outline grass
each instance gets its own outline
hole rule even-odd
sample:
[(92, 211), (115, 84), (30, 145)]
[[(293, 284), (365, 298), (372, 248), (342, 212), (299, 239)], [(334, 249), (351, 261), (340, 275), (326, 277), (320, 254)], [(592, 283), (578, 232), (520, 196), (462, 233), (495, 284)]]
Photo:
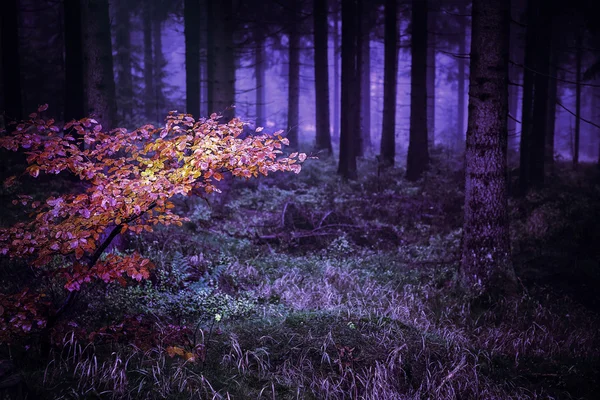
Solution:
[[(453, 172), (452, 165), (438, 160), (424, 180), (414, 185), (403, 180), (401, 169), (378, 173), (375, 165), (365, 160), (361, 165), (363, 179), (345, 184), (336, 179), (333, 162), (315, 160), (295, 179), (272, 178), (234, 184), (226, 199), (213, 199), (220, 209), (198, 201), (180, 200), (180, 207), (192, 220), (183, 228), (165, 229), (130, 240), (130, 244), (154, 260), (158, 267), (148, 283), (121, 288), (111, 285), (84, 292), (76, 312), (61, 331), (49, 361), (39, 362), (34, 340), (27, 350), (0, 345), (1, 358), (11, 358), (25, 378), (29, 398), (189, 399), (592, 399), (600, 388), (600, 322), (593, 284), (598, 282), (597, 228), (592, 223), (598, 212), (598, 186), (590, 182), (574, 184), (572, 179), (556, 179), (552, 187), (523, 199), (511, 199), (512, 233), (515, 267), (523, 285), (520, 294), (480, 309), (454, 289), (460, 248), (462, 195), (460, 171)], [(577, 278), (567, 286), (560, 278), (570, 275)], [(17, 267), (4, 265), (6, 272)], [(576, 285), (587, 279), (588, 286)]]

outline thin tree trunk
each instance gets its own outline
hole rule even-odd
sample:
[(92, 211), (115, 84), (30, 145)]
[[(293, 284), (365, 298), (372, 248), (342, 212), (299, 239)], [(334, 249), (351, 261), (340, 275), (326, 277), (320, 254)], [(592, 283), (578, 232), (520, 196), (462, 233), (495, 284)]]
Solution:
[(355, 18), (353, 22), (355, 29), (354, 42), (355, 40), (354, 48), (356, 60), (355, 62), (354, 95), (357, 99), (354, 112), (354, 118), (355, 116), (354, 125), (356, 128), (356, 134), (354, 142), (355, 145), (354, 152), (355, 157), (364, 157), (364, 149), (362, 125), (362, 81), (363, 53), (362, 49), (364, 40), (363, 35), (364, 24), (362, 18), (364, 10), (363, 3), (364, 0), (356, 0), (355, 7)]
[(393, 166), (395, 161), (396, 140), (395, 139), (396, 117), (396, 93), (397, 89), (398, 41), (397, 14), (397, 0), (386, 0), (385, 5), (384, 48), (384, 70), (383, 109), (382, 124), (381, 145), (380, 152), (381, 158), (380, 162), (385, 166)]
[(357, 57), (358, 53), (356, 36), (357, 6), (356, 0), (347, 0), (342, 3), (342, 65), (341, 88), (341, 107), (343, 111), (340, 123), (341, 127), (340, 136), (340, 148), (338, 172), (344, 179), (356, 179), (357, 175), (356, 164), (356, 142), (358, 138), (357, 114), (360, 100), (356, 95), (357, 86), (356, 81), (358, 77), (357, 72)]
[(340, 81), (341, 83), (340, 74), (340, 39), (339, 28), (340, 23), (337, 9), (334, 15), (334, 22), (333, 43), (334, 47), (333, 52), (333, 65), (334, 79), (333, 110), (333, 139), (339, 142), (340, 138)]
[(235, 62), (233, 38), (233, 6), (231, 0), (216, 1), (207, 1), (208, 34), (207, 39), (207, 58), (208, 68), (207, 72), (208, 104), (209, 113), (222, 113), (222, 121), (229, 121), (234, 117), (235, 89)]
[(574, 139), (573, 162), (573, 168), (577, 170), (579, 163), (580, 141), (581, 119), (581, 88), (582, 90), (581, 82), (582, 76), (583, 38), (583, 34), (579, 33), (577, 40), (576, 61), (576, 92), (575, 125)]
[(255, 61), (256, 96), (255, 98), (256, 116), (256, 127), (264, 127), (266, 123), (266, 110), (265, 112), (266, 104), (265, 91), (266, 87), (265, 74), (265, 43), (261, 32), (257, 32), (257, 39), (256, 48), (254, 53)]
[(298, 148), (299, 142), (299, 108), (300, 86), (300, 37), (297, 29), (298, 25), (298, 12), (296, 2), (292, 2), (290, 16), (289, 38), (288, 57), (289, 61), (288, 66), (288, 91), (287, 124), (287, 134), (290, 144), (293, 148)]
[(435, 146), (435, 104), (436, 54), (436, 42), (437, 38), (435, 33), (436, 29), (436, 15), (431, 8), (431, 0), (429, 0), (427, 14), (429, 33), (427, 47), (427, 127), (429, 146), (431, 148)]
[(199, 0), (184, 0), (184, 25), (185, 47), (186, 92), (186, 112), (193, 115), (195, 118), (199, 118), (201, 114), (200, 107), (201, 97), (200, 60), (200, 46), (201, 8)]
[(514, 290), (515, 277), (510, 258), (510, 251), (506, 172), (507, 123), (508, 105), (508, 71), (510, 3), (505, 0), (473, 0), (469, 110), (466, 155), (465, 215), (461, 270), (461, 281), (464, 288), (478, 295), (494, 295)]
[(534, 62), (535, 58), (536, 34), (536, 23), (540, 0), (528, 0), (527, 15), (527, 25), (524, 64), (523, 91), (520, 144), (519, 188), (522, 194), (526, 193), (529, 189), (531, 179), (530, 174), (531, 170), (530, 165), (531, 145), (531, 137), (533, 130), (534, 76), (533, 72), (535, 68)]
[(156, 7), (152, 24), (153, 42), (154, 68), (155, 76), (154, 80), (155, 90), (154, 99), (155, 107), (155, 121), (161, 121), (165, 116), (166, 112), (165, 108), (166, 106), (165, 102), (163, 77), (166, 64), (162, 48), (162, 14), (157, 13), (158, 9)]
[[(122, 123), (130, 124), (133, 113), (133, 92), (131, 51), (130, 22), (129, 8), (125, 2), (120, 2), (117, 7), (116, 14), (115, 35), (116, 59), (115, 59), (118, 83), (117, 86), (117, 101), (120, 112), (120, 119)], [(70, 36), (66, 35), (67, 39)]]
[(427, 167), (429, 162), (427, 119), (427, 25), (427, 7), (426, 2), (419, 0), (413, 0), (412, 7), (412, 27), (411, 50), (412, 54), (411, 71), (411, 101), (410, 124), (410, 136), (407, 160), (406, 178), (411, 181), (415, 181), (419, 179)]
[(154, 81), (155, 77), (154, 70), (152, 40), (152, 16), (151, 3), (148, 2), (143, 5), (142, 24), (143, 22), (143, 41), (144, 63), (144, 70), (143, 74), (144, 78), (144, 114), (147, 119), (152, 119), (155, 111), (155, 92)]
[(85, 31), (83, 48), (85, 57), (84, 61), (85, 69), (86, 96), (87, 114), (95, 116), (105, 129), (113, 128), (116, 113), (115, 92), (109, 11), (109, 0), (85, 0), (83, 10)]
[(65, 109), (64, 120), (69, 121), (75, 119), (80, 119), (84, 117), (85, 111), (84, 74), (83, 62), (84, 58), (83, 51), (82, 13), (81, 0), (64, 0), (63, 6), (64, 12), (65, 63)]
[(363, 150), (367, 153), (372, 153), (371, 127), (371, 78), (370, 80), (371, 71), (370, 64), (371, 60), (370, 47), (370, 31), (372, 22), (370, 14), (358, 22), (363, 23), (363, 37), (361, 49), (361, 90), (361, 126)]
[(332, 149), (330, 129), (329, 102), (328, 56), (327, 55), (328, 39), (327, 0), (314, 0), (313, 4), (314, 10), (314, 25), (315, 87), (316, 123), (316, 146), (317, 150), (325, 150), (332, 155)]
[(457, 125), (457, 130), (455, 140), (456, 149), (462, 149), (466, 133), (465, 126), (465, 118), (466, 112), (465, 102), (466, 92), (465, 88), (466, 76), (466, 67), (467, 59), (466, 61), (467, 51), (466, 47), (467, 35), (467, 24), (466, 17), (461, 17), (462, 36), (459, 40), (458, 78)]

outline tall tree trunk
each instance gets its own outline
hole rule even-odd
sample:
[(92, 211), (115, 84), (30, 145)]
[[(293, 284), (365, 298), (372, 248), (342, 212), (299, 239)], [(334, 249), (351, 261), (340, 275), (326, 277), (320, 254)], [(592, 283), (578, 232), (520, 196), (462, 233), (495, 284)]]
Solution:
[(535, 65), (536, 27), (537, 14), (539, 9), (539, 0), (528, 0), (527, 13), (527, 26), (525, 42), (525, 55), (524, 59), (522, 108), (520, 144), (519, 188), (522, 194), (526, 193), (529, 188), (531, 179), (530, 174), (531, 137), (533, 130), (534, 76)]
[(465, 119), (466, 111), (465, 102), (466, 92), (465, 88), (466, 76), (467, 51), (466, 47), (467, 35), (467, 24), (466, 17), (461, 16), (461, 23), (462, 37), (459, 38), (458, 78), (457, 121), (457, 128), (455, 140), (456, 149), (462, 149), (463, 147), (464, 139), (466, 135), (465, 124)]
[(207, 40), (207, 57), (208, 67), (207, 71), (208, 105), (209, 113), (222, 113), (222, 121), (229, 121), (234, 117), (235, 89), (235, 62), (233, 36), (233, 5), (231, 0), (207, 1), (207, 10), (208, 31)]
[(287, 134), (290, 144), (293, 148), (298, 148), (299, 142), (299, 108), (300, 86), (300, 36), (298, 30), (298, 11), (296, 2), (292, 2), (290, 14), (288, 57), (289, 61), (288, 66), (288, 96), (287, 119)]
[(508, 135), (509, 135), (508, 142), (508, 152), (510, 155), (513, 148), (514, 140), (516, 135), (517, 129), (517, 124), (516, 120), (518, 112), (519, 87), (516, 83), (519, 82), (519, 75), (515, 72), (513, 76), (509, 76), (510, 81), (516, 84), (509, 85), (509, 117), (507, 121)]
[(199, 118), (201, 114), (200, 107), (201, 97), (200, 60), (200, 43), (201, 11), (200, 0), (184, 0), (184, 25), (185, 47), (186, 92), (186, 112), (193, 115), (195, 118)]
[[(372, 152), (371, 127), (371, 81), (370, 77), (371, 73), (370, 62), (371, 62), (370, 47), (370, 32), (372, 24), (371, 15), (369, 14), (358, 22), (363, 24), (362, 32), (363, 36), (361, 50), (361, 106), (361, 126), (363, 150), (367, 153)], [(365, 13), (369, 13), (369, 10), (365, 10)]]
[[(5, 116), (5, 123), (13, 121), (20, 121), (22, 118), (22, 99), (20, 73), (19, 41), (19, 19), (18, 0), (9, 0), (4, 3), (1, 14), (0, 12), (2, 63), (3, 97), (3, 101)], [(12, 126), (7, 126), (8, 129), (12, 130)]]
[(266, 101), (265, 92), (266, 88), (265, 73), (265, 41), (262, 37), (262, 32), (258, 32), (257, 28), (257, 41), (254, 54), (255, 60), (255, 68), (256, 90), (255, 102), (256, 112), (256, 127), (264, 127), (266, 123)]
[(427, 128), (429, 144), (430, 148), (435, 146), (435, 108), (436, 62), (436, 43), (437, 39), (436, 26), (436, 15), (431, 6), (432, 1), (430, 0), (428, 2), (427, 16), (429, 31), (427, 47)]
[(429, 162), (427, 119), (427, 38), (427, 3), (421, 0), (412, 0), (412, 26), (411, 51), (412, 55), (411, 70), (411, 100), (410, 123), (410, 136), (407, 160), (406, 178), (411, 181), (418, 180), (427, 167)]
[(87, 113), (95, 116), (105, 129), (111, 129), (116, 117), (115, 89), (109, 11), (109, 0), (87, 0), (83, 3), (84, 27), (84, 56), (86, 92), (86, 103)]
[(313, 4), (314, 24), (314, 47), (315, 89), (316, 121), (316, 146), (317, 150), (325, 150), (332, 155), (332, 148), (330, 130), (329, 101), (329, 92), (328, 59), (327, 53), (328, 41), (327, 0), (314, 0)]
[(575, 125), (574, 139), (573, 160), (573, 168), (577, 170), (579, 163), (580, 140), (581, 120), (581, 88), (582, 90), (581, 82), (582, 76), (583, 38), (583, 34), (580, 32), (577, 39), (576, 60), (576, 92)]
[(354, 112), (354, 125), (356, 128), (355, 144), (354, 153), (355, 157), (360, 157), (364, 156), (364, 148), (362, 126), (362, 81), (363, 53), (362, 48), (364, 39), (363, 34), (364, 25), (362, 18), (364, 10), (363, 3), (364, 0), (356, 0), (355, 7), (355, 17), (353, 22), (355, 29), (354, 41), (355, 41), (354, 47), (356, 60), (355, 63), (354, 95), (357, 99)]
[(384, 48), (384, 81), (382, 129), (380, 154), (381, 158), (380, 162), (385, 166), (393, 166), (395, 161), (396, 142), (395, 138), (396, 120), (396, 102), (397, 80), (398, 52), (397, 0), (386, 0), (385, 5)]
[(544, 184), (546, 135), (548, 128), (548, 110), (549, 81), (551, 45), (548, 39), (552, 36), (551, 12), (550, 5), (545, 5), (539, 9), (538, 14), (536, 32), (536, 52), (535, 57), (536, 61), (534, 83), (533, 129), (530, 134), (530, 142), (529, 171), (530, 186), (540, 187)]
[(339, 31), (340, 29), (339, 24), (340, 24), (338, 12), (334, 12), (334, 21), (333, 44), (334, 47), (333, 52), (333, 65), (334, 79), (333, 110), (333, 139), (339, 142), (340, 138), (340, 85), (341, 81), (340, 76), (340, 35)]
[[(545, 141), (545, 169), (551, 173), (554, 173), (554, 148), (555, 134), (556, 112), (556, 107), (558, 92), (557, 88), (558, 81), (556, 78), (558, 70), (557, 65), (556, 49), (552, 48), (551, 50), (549, 66), (549, 74), (550, 78), (548, 84), (547, 111), (547, 117)], [(557, 37), (556, 36), (553, 32), (553, 37)]]
[(359, 109), (359, 99), (356, 92), (358, 86), (356, 82), (358, 78), (357, 69), (357, 59), (358, 53), (356, 36), (357, 6), (357, 0), (347, 0), (342, 3), (342, 65), (341, 88), (341, 107), (343, 111), (340, 123), (341, 127), (340, 136), (340, 148), (338, 172), (344, 179), (356, 179), (357, 175), (356, 164), (356, 152), (357, 148), (356, 143), (358, 139), (357, 113)]
[(152, 4), (148, 2), (143, 4), (142, 24), (143, 22), (143, 41), (144, 63), (144, 70), (143, 74), (144, 80), (144, 103), (145, 117), (148, 119), (152, 119), (155, 114), (155, 91), (154, 82), (155, 77), (154, 70), (152, 40)]
[(85, 115), (84, 70), (83, 63), (84, 59), (83, 50), (82, 11), (81, 0), (64, 0), (63, 6), (64, 12), (65, 63), (65, 109), (64, 120), (69, 121), (75, 119), (82, 119)]
[(508, 99), (508, 71), (510, 2), (505, 0), (473, 0), (469, 111), (467, 138), (466, 161), (465, 213), (461, 271), (462, 287), (477, 294), (493, 295), (497, 292), (514, 289), (515, 277), (510, 258), (509, 225), (507, 207), (506, 159)]
[(152, 25), (153, 41), (154, 69), (155, 76), (154, 80), (155, 90), (154, 98), (155, 108), (155, 120), (160, 121), (165, 117), (166, 109), (165, 111), (166, 103), (164, 93), (164, 83), (163, 81), (164, 71), (166, 64), (162, 48), (162, 21), (163, 15), (158, 12), (159, 11), (157, 7), (155, 7)]
[[(131, 50), (130, 25), (130, 10), (126, 2), (119, 2), (116, 11), (115, 37), (116, 57), (115, 61), (117, 74), (117, 101), (120, 112), (119, 117), (122, 123), (131, 124), (131, 120), (133, 115), (133, 103), (134, 97), (133, 92)], [(66, 35), (67, 39), (70, 36)]]

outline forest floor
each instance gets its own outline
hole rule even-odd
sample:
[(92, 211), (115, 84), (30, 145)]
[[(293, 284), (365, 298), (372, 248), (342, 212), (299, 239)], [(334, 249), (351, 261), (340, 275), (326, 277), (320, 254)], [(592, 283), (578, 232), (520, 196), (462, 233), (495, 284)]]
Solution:
[[(182, 227), (167, 227), (129, 239), (129, 245), (154, 261), (157, 267), (149, 281), (139, 284), (98, 286), (83, 292), (70, 319), (55, 334), (57, 342), (49, 361), (40, 363), (38, 347), (32, 342), (25, 348), (0, 346), (0, 359), (11, 358), (27, 386), (28, 398), (259, 399), (592, 399), (600, 390), (600, 222), (600, 182), (594, 166), (574, 173), (560, 165), (547, 188), (510, 201), (513, 260), (521, 285), (521, 294), (478, 308), (455, 288), (460, 249), (464, 176), (445, 155), (440, 155), (423, 180), (415, 184), (404, 181), (402, 168), (378, 173), (375, 162), (360, 162), (360, 181), (344, 183), (336, 177), (334, 163), (326, 160), (308, 161), (299, 176), (277, 176), (251, 181), (237, 181), (209, 202), (197, 199), (178, 199), (178, 208), (191, 219)], [(4, 262), (2, 287), (19, 278), (18, 265)], [(55, 282), (47, 282), (47, 290), (60, 294), (61, 286)]]

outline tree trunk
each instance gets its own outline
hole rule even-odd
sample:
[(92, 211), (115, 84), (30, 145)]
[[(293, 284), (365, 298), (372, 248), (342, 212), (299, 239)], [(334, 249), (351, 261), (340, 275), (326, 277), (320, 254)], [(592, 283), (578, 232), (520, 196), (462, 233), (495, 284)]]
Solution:
[(337, 10), (334, 13), (334, 21), (333, 44), (334, 45), (333, 54), (334, 89), (333, 100), (333, 139), (339, 142), (340, 138), (340, 86), (341, 79), (340, 78), (340, 51), (339, 16)]
[(436, 26), (436, 15), (431, 8), (431, 0), (429, 0), (428, 3), (427, 16), (429, 31), (427, 46), (427, 127), (429, 146), (431, 148), (435, 146), (435, 112), (436, 58), (436, 43), (437, 39)]
[(9, 130), (12, 130), (12, 126), (8, 126), (8, 122), (15, 121), (20, 121), (22, 118), (22, 99), (20, 73), (19, 41), (19, 19), (18, 0), (9, 0), (4, 3), (2, 11), (0, 14), (1, 31), (2, 61), (3, 97), (3, 102), (5, 117), (5, 122)]
[(233, 6), (231, 0), (222, 1), (207, 1), (207, 8), (208, 33), (207, 38), (207, 60), (208, 66), (207, 70), (208, 108), (209, 113), (221, 113), (223, 122), (231, 120), (234, 116), (235, 90), (235, 62), (233, 36)]
[(491, 295), (513, 289), (515, 277), (510, 258), (509, 225), (507, 207), (506, 159), (508, 99), (508, 71), (510, 4), (505, 0), (473, 0), (468, 132), (467, 136), (466, 159), (465, 212), (461, 276), (461, 281), (464, 288), (478, 295)]
[(155, 76), (154, 71), (152, 40), (152, 16), (151, 3), (148, 3), (143, 4), (142, 22), (143, 24), (143, 41), (144, 63), (144, 70), (143, 74), (144, 80), (144, 114), (147, 119), (153, 119), (155, 108), (155, 93), (154, 80)]
[(412, 27), (411, 50), (412, 54), (411, 71), (411, 89), (410, 134), (407, 162), (406, 178), (411, 181), (418, 180), (427, 167), (429, 162), (427, 120), (427, 35), (427, 3), (421, 0), (412, 0)]
[(158, 8), (155, 8), (154, 12), (154, 16), (152, 24), (153, 42), (154, 68), (155, 77), (154, 80), (155, 92), (154, 96), (155, 110), (155, 121), (160, 122), (165, 118), (166, 112), (165, 108), (166, 104), (164, 93), (164, 83), (163, 81), (164, 71), (166, 64), (162, 48), (162, 22), (163, 14), (160, 14)]
[(289, 61), (288, 66), (288, 96), (287, 119), (287, 137), (292, 148), (298, 148), (299, 142), (299, 107), (300, 85), (300, 36), (298, 30), (298, 12), (296, 2), (292, 2), (290, 14), (289, 29), (288, 36), (289, 34), (288, 57)]
[(582, 90), (581, 82), (582, 76), (583, 38), (583, 34), (579, 33), (577, 40), (576, 59), (576, 92), (575, 125), (574, 139), (573, 160), (573, 168), (577, 170), (579, 163), (580, 140), (581, 120), (581, 88)]
[[(548, 84), (547, 111), (547, 115), (544, 158), (545, 160), (545, 169), (551, 173), (554, 173), (554, 147), (555, 133), (556, 111), (557, 96), (558, 94), (557, 88), (558, 81), (555, 77), (557, 76), (558, 69), (556, 64), (557, 60), (556, 53), (556, 49), (552, 48), (551, 50), (549, 66), (549, 74), (550, 78)], [(552, 37), (556, 37), (554, 33)]]
[(356, 36), (357, 6), (357, 0), (348, 0), (342, 2), (342, 59), (341, 94), (341, 107), (343, 111), (340, 123), (341, 127), (340, 136), (340, 148), (338, 172), (344, 179), (356, 179), (357, 175), (356, 164), (356, 153), (358, 136), (357, 115), (360, 100), (357, 96), (356, 91), (358, 87), (356, 83), (358, 78), (357, 69), (357, 59), (358, 53)]
[[(367, 153), (372, 153), (371, 127), (371, 82), (370, 77), (371, 71), (370, 64), (371, 60), (370, 49), (370, 32), (372, 23), (370, 14), (358, 22), (363, 24), (362, 32), (363, 36), (361, 50), (361, 106), (361, 126), (363, 150)], [(369, 12), (367, 9), (365, 13)]]
[(84, 59), (83, 50), (82, 13), (81, 0), (64, 0), (63, 6), (64, 12), (65, 63), (65, 111), (64, 120), (69, 121), (83, 118), (85, 114), (84, 73), (83, 63)]
[(87, 0), (83, 3), (84, 27), (84, 56), (86, 92), (86, 104), (87, 114), (95, 116), (105, 129), (113, 128), (116, 113), (115, 92), (109, 12), (109, 0)]
[(199, 0), (184, 0), (184, 25), (185, 47), (186, 92), (186, 113), (192, 114), (195, 118), (199, 118), (201, 114), (200, 108), (201, 96), (200, 61), (200, 45), (201, 9)]
[(364, 149), (362, 125), (362, 81), (363, 53), (362, 49), (364, 40), (363, 35), (364, 24), (362, 18), (364, 10), (363, 3), (364, 0), (356, 0), (355, 7), (355, 17), (353, 22), (355, 31), (354, 39), (355, 43), (354, 45), (355, 59), (356, 57), (354, 75), (355, 73), (354, 86), (354, 95), (357, 99), (354, 111), (355, 140), (354, 141), (355, 146), (354, 151), (355, 157), (364, 157)]
[(385, 166), (394, 166), (395, 158), (396, 143), (395, 139), (396, 117), (397, 66), (398, 64), (398, 55), (397, 51), (398, 45), (397, 10), (397, 0), (386, 0), (385, 5), (384, 48), (384, 81), (382, 129), (380, 150), (381, 158), (380, 162)]
[(535, 66), (536, 26), (537, 15), (539, 8), (539, 0), (528, 0), (527, 15), (527, 27), (526, 36), (523, 78), (522, 113), (521, 121), (520, 152), (519, 189), (522, 194), (526, 193), (530, 186), (531, 177), (530, 174), (531, 137), (533, 129), (533, 118), (534, 74)]
[(467, 26), (466, 17), (462, 16), (461, 20), (462, 36), (459, 40), (458, 78), (458, 82), (457, 121), (457, 130), (455, 140), (456, 149), (462, 149), (466, 134), (465, 125), (465, 116), (466, 112), (465, 102), (466, 92), (465, 88), (466, 76), (467, 51), (466, 47), (467, 35)]
[[(125, 2), (119, 2), (117, 6), (115, 27), (116, 31), (115, 37), (116, 57), (115, 61), (117, 74), (117, 101), (120, 112), (119, 116), (122, 123), (127, 124), (131, 124), (131, 120), (133, 116), (133, 104), (134, 96), (133, 92), (131, 50), (130, 25), (130, 10)], [(70, 38), (67, 34), (65, 38)]]
[(332, 148), (330, 130), (329, 100), (328, 58), (327, 53), (328, 41), (327, 0), (314, 0), (314, 30), (315, 84), (316, 126), (316, 146), (317, 150), (325, 150), (332, 155)]
[(257, 28), (257, 41), (254, 54), (255, 60), (256, 98), (255, 96), (256, 118), (256, 127), (264, 127), (266, 123), (266, 103), (265, 92), (266, 88), (265, 77), (265, 42), (261, 31), (260, 33)]

